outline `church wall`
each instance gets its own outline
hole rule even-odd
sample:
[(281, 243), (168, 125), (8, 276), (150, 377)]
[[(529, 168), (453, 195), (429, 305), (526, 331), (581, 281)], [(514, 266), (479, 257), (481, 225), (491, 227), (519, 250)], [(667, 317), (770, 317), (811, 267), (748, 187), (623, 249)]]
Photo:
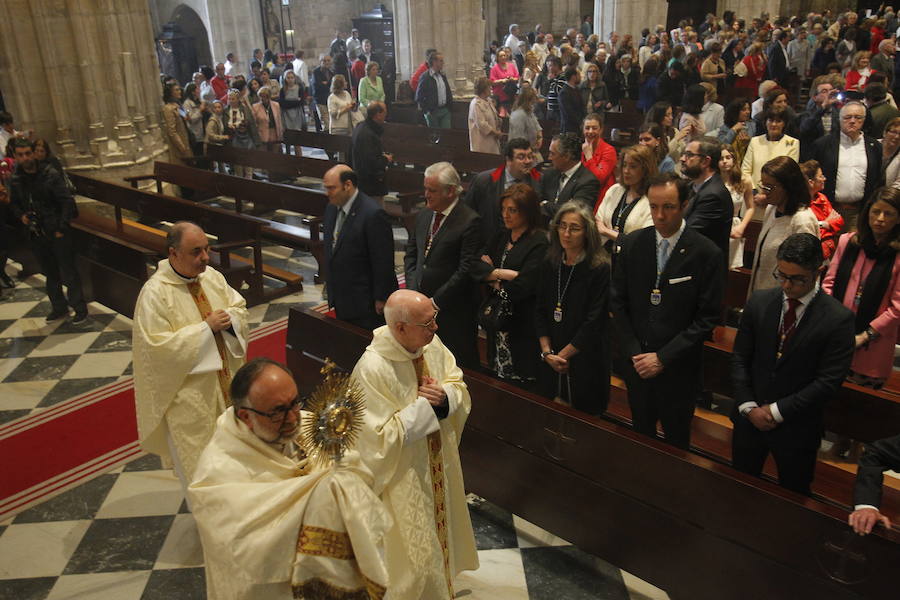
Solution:
[(636, 43), (640, 42), (640, 31), (646, 27), (654, 30), (657, 24), (665, 25), (668, 6), (667, 0), (618, 0), (616, 7), (615, 30), (620, 36), (629, 32), (634, 38)]
[(487, 32), (489, 38), (501, 41), (508, 33), (508, 28), (511, 23), (518, 23), (522, 32), (532, 31), (537, 23), (541, 23), (545, 32), (550, 31), (553, 17), (553, 4), (547, 0), (524, 2), (520, 0), (498, 0), (497, 5), (497, 15), (496, 28)]
[(725, 10), (732, 10), (738, 18), (746, 19), (748, 23), (753, 18), (760, 15), (763, 12), (768, 12), (772, 18), (780, 14), (781, 0), (720, 0), (717, 4), (717, 15), (721, 15)]

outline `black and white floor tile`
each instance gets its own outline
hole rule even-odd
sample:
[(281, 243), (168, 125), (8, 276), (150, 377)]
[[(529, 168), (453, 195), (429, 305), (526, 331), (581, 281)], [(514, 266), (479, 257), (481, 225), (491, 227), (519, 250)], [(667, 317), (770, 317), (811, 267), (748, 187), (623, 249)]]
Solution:
[[(195, 523), (183, 500), (181, 488), (171, 471), (162, 469), (157, 458), (148, 454), (21, 513), (0, 526), (0, 600), (202, 600), (205, 596), (203, 555)], [(454, 582), (458, 598), (470, 600), (639, 600), (667, 599), (662, 591), (588, 554), (488, 502), (472, 498), (470, 508), (481, 565), (477, 571), (462, 573)]]

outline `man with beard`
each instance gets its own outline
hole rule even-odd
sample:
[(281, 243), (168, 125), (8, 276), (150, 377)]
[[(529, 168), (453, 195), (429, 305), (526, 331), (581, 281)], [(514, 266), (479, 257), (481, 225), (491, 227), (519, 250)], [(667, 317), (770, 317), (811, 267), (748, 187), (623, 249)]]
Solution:
[(684, 217), (688, 227), (694, 229), (715, 243), (722, 252), (723, 259), (727, 260), (731, 227), (733, 215), (733, 204), (730, 194), (726, 188), (719, 172), (718, 165), (721, 155), (721, 147), (717, 140), (710, 138), (702, 138), (688, 144), (681, 157), (682, 174), (691, 180), (692, 196)]

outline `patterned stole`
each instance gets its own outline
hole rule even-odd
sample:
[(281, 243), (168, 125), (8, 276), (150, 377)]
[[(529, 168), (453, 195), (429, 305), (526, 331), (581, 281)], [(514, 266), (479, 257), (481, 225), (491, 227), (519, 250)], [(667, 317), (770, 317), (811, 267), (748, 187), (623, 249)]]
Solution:
[[(221, 331), (213, 333), (218, 352), (222, 361), (222, 369), (217, 372), (219, 383), (225, 402), (226, 408), (232, 405), (230, 397), (230, 385), (232, 377), (227, 360), (227, 353), (224, 340)], [(198, 280), (194, 280), (187, 284), (192, 297), (200, 313), (201, 319), (205, 319), (213, 312), (208, 298), (204, 292), (202, 286)]]
[[(454, 597), (450, 568), (449, 555), (448, 533), (446, 517), (445, 487), (442, 454), (441, 430), (431, 433), (427, 437), (434, 501), (435, 521), (438, 539), (442, 549), (445, 575), (450, 599)], [(431, 377), (423, 354), (413, 360), (415, 372), (420, 386), (426, 377)]]

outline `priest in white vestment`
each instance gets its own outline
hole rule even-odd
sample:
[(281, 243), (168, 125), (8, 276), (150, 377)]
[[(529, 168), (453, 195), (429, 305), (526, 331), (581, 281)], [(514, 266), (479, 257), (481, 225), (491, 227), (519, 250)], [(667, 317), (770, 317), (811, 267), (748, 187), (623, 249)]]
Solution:
[(478, 568), (478, 557), (466, 501), (458, 448), (465, 421), (471, 408), (471, 400), (460, 369), (451, 353), (435, 335), (437, 311), (429, 298), (411, 290), (398, 290), (389, 297), (385, 307), (387, 325), (375, 330), (373, 339), (354, 369), (353, 377), (364, 392), (366, 413), (357, 449), (374, 476), (373, 488), (380, 496), (394, 522), (385, 542), (391, 600), (448, 600), (453, 597), (452, 580), (459, 572)]
[(300, 400), (294, 380), (287, 368), (269, 359), (255, 358), (236, 373), (231, 389), (235, 404), (220, 416), (214, 436), (200, 457), (189, 492), (204, 551), (208, 598), (212, 600), (353, 599), (382, 600), (388, 587), (383, 548), (385, 532), (390, 525), (390, 517), (371, 488), (371, 475), (354, 451), (347, 453), (338, 466), (314, 466), (295, 442), (299, 421)]
[(135, 308), (133, 328), (133, 361), (135, 396), (139, 436), (143, 449), (162, 457), (165, 465), (172, 464), (184, 488), (190, 483), (198, 458), (214, 432), (217, 418), (229, 405), (228, 392), (232, 375), (245, 361), (248, 334), (247, 313), (243, 297), (227, 283), (223, 275), (207, 266), (209, 259), (209, 244), (204, 231), (192, 223), (180, 222), (174, 225), (167, 238), (169, 258), (159, 262), (157, 271), (143, 286)]

